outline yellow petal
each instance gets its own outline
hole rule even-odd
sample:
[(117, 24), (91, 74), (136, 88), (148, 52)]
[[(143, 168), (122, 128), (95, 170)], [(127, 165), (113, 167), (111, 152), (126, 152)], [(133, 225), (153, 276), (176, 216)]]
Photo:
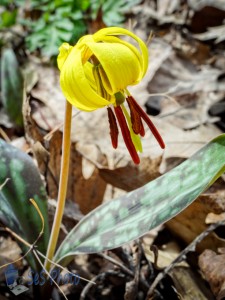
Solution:
[(61, 70), (60, 82), (62, 90), (67, 100), (73, 105), (79, 109), (86, 111), (91, 111), (108, 105), (115, 102), (115, 100), (113, 96), (110, 101), (108, 101), (96, 93), (91, 86), (90, 82), (86, 76), (87, 75), (90, 75), (88, 68), (90, 68), (88, 63), (86, 70), (86, 75), (85, 73), (85, 68), (82, 63), (81, 51), (79, 51), (75, 46), (65, 60)]
[(64, 63), (67, 58), (73, 47), (71, 46), (67, 43), (63, 43), (60, 47), (59, 50), (59, 54), (57, 58), (57, 62), (59, 70), (61, 70)]
[(135, 84), (139, 82), (140, 82), (144, 75), (143, 64), (143, 58), (142, 56), (136, 47), (129, 43), (114, 36), (107, 36), (101, 41), (109, 43), (117, 43), (122, 44), (129, 48), (136, 56), (139, 62), (141, 69), (141, 71), (139, 75), (139, 78)]
[(119, 91), (125, 89), (129, 85), (135, 84), (138, 80), (141, 69), (139, 61), (137, 57), (133, 51), (129, 48), (122, 44), (114, 43), (88, 43), (87, 46), (89, 47), (100, 63), (107, 77), (102, 76), (101, 80), (102, 79), (104, 87), (111, 96)]
[(93, 75), (93, 66), (90, 62), (86, 62), (84, 65), (84, 72), (86, 77), (92, 88), (96, 93), (97, 91), (97, 89), (95, 79)]
[(97, 42), (104, 40), (105, 37), (108, 36), (121, 35), (125, 35), (129, 36), (135, 40), (138, 44), (140, 48), (143, 58), (143, 77), (146, 72), (148, 67), (148, 49), (145, 43), (137, 36), (128, 30), (122, 28), (116, 27), (108, 27), (110, 28), (105, 28), (100, 30), (93, 35), (93, 39)]

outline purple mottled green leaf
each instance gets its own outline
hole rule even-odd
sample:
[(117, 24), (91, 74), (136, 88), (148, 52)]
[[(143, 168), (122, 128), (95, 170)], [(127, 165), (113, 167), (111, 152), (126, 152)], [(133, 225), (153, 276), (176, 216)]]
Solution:
[(55, 257), (55, 261), (69, 261), (70, 257), (79, 253), (92, 253), (114, 248), (138, 238), (157, 226), (167, 221), (179, 213), (189, 205), (206, 189), (225, 171), (225, 133), (214, 139), (190, 158), (169, 172), (144, 186), (121, 197), (106, 203), (98, 207), (83, 218), (73, 230), (68, 234), (58, 250)]
[[(41, 231), (42, 223), (39, 215), (34, 207), (28, 199), (32, 198), (35, 200), (45, 220), (45, 228), (43, 236), (38, 242), (38, 247), (41, 252), (45, 253), (47, 248), (49, 237), (48, 219), (47, 210), (47, 198), (45, 190), (38, 171), (31, 158), (25, 153), (7, 143), (0, 139), (0, 187), (8, 177), (9, 180), (1, 187), (0, 194), (0, 221), (23, 238), (30, 243), (34, 242)], [(35, 268), (36, 262), (34, 260), (29, 263), (33, 264), (32, 268)]]
[(2, 102), (4, 109), (12, 122), (14, 122), (17, 126), (21, 127), (23, 126), (23, 122), (22, 107), (24, 95), (24, 81), (16, 56), (14, 52), (11, 48), (7, 48), (3, 50), (1, 57), (1, 91), (2, 95), (1, 96)]

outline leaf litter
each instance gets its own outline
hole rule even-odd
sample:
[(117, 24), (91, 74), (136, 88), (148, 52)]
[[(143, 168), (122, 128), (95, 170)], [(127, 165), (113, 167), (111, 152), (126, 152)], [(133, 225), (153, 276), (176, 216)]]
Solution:
[[(146, 40), (151, 30), (155, 36), (149, 45), (150, 65), (144, 80), (137, 86), (129, 88), (136, 100), (150, 112), (157, 111), (152, 118), (165, 140), (167, 147), (164, 153), (159, 149), (148, 131), (143, 142), (144, 152), (141, 157), (141, 164), (137, 167), (132, 164), (126, 149), (119, 138), (119, 149), (115, 152), (110, 145), (107, 115), (103, 109), (90, 114), (73, 110), (73, 115), (70, 179), (67, 197), (68, 201), (64, 222), (64, 236), (81, 217), (105, 201), (141, 186), (166, 172), (190, 156), (211, 139), (221, 133), (219, 122), (223, 121), (221, 115), (225, 114), (225, 110), (220, 114), (210, 115), (209, 110), (216, 104), (224, 103), (225, 97), (224, 72), (225, 61), (224, 48), (224, 27), (225, 9), (223, 1), (184, 1), (178, 0), (168, 1), (146, 1), (131, 8), (132, 18), (136, 23), (133, 30)], [(94, 299), (154, 299), (208, 299), (223, 299), (225, 290), (224, 265), (224, 236), (213, 231), (205, 234), (205, 238), (200, 242), (199, 236), (207, 230), (209, 223), (221, 222), (224, 218), (225, 208), (224, 182), (223, 177), (183, 212), (157, 230), (147, 243), (145, 238), (126, 246), (107, 252), (104, 258), (95, 258), (98, 255), (78, 256), (71, 265), (72, 269), (77, 269), (88, 278), (95, 277), (98, 284), (94, 289), (88, 286), (82, 291), (75, 287), (65, 291), (83, 299), (88, 295)], [(26, 139), (13, 128), (13, 123), (7, 118), (7, 114), (1, 109), (1, 131), (18, 146), (34, 156), (46, 185), (49, 197), (55, 199), (58, 191), (59, 169), (61, 155), (60, 148), (62, 137), (62, 126), (64, 106), (64, 99), (59, 86), (59, 72), (53, 67), (47, 66), (35, 57), (29, 57), (30, 66), (24, 71), (27, 94), (23, 109)], [(187, 248), (187, 253), (183, 258), (184, 265), (172, 267), (161, 281), (161, 285), (155, 286), (155, 293), (149, 298), (148, 292), (159, 271), (154, 263), (157, 254), (149, 249), (153, 245), (157, 247), (158, 265), (164, 272), (166, 267), (173, 265), (174, 260)], [(134, 278), (128, 275), (116, 262), (133, 272)], [(11, 254), (6, 251), (3, 258), (10, 259)], [(188, 249), (194, 239), (197, 247)], [(54, 199), (50, 207), (54, 212)], [(192, 259), (188, 259), (188, 254), (192, 254)], [(108, 263), (110, 257), (114, 262)], [(69, 214), (73, 208), (74, 214)], [(210, 288), (205, 284), (209, 282)]]

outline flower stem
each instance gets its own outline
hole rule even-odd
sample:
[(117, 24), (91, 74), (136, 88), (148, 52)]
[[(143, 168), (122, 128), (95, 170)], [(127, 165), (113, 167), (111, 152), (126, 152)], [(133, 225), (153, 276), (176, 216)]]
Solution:
[(57, 206), (52, 227), (52, 229), (48, 246), (45, 263), (45, 268), (49, 271), (51, 264), (48, 260), (52, 260), (54, 255), (57, 243), (62, 219), (64, 210), (67, 188), (69, 168), (70, 154), (70, 146), (71, 140), (70, 136), (71, 132), (72, 107), (72, 106), (67, 100), (66, 105), (64, 121), (63, 135), (62, 152), (61, 164), (60, 177), (59, 188), (58, 195)]

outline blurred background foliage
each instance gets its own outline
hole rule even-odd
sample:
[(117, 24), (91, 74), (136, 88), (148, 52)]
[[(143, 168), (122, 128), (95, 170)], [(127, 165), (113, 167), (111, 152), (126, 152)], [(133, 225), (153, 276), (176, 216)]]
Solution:
[(31, 80), (29, 73), (29, 65), (31, 55), (35, 61), (38, 57), (43, 62), (56, 64), (56, 58), (58, 54), (58, 49), (63, 42), (68, 42), (73, 46), (82, 35), (92, 33), (104, 27), (111, 26), (123, 26), (123, 23), (129, 14), (132, 6), (141, 2), (140, 0), (44, 0), (0, 0), (0, 119), (4, 120), (3, 125), (8, 128), (15, 127), (18, 132), (23, 133), (23, 121), (22, 108), (24, 97), (28, 91), (27, 86)]
[(133, 5), (140, 3), (140, 0), (63, 0), (10, 0), (0, 0), (0, 47), (4, 46), (10, 42), (14, 42), (5, 33), (10, 32), (21, 38), (21, 42), (25, 43), (26, 50), (37, 53), (43, 56), (48, 57), (56, 56), (58, 53), (58, 48), (63, 41), (73, 44), (84, 34), (104, 26), (114, 26), (121, 25), (125, 19), (125, 15)]

